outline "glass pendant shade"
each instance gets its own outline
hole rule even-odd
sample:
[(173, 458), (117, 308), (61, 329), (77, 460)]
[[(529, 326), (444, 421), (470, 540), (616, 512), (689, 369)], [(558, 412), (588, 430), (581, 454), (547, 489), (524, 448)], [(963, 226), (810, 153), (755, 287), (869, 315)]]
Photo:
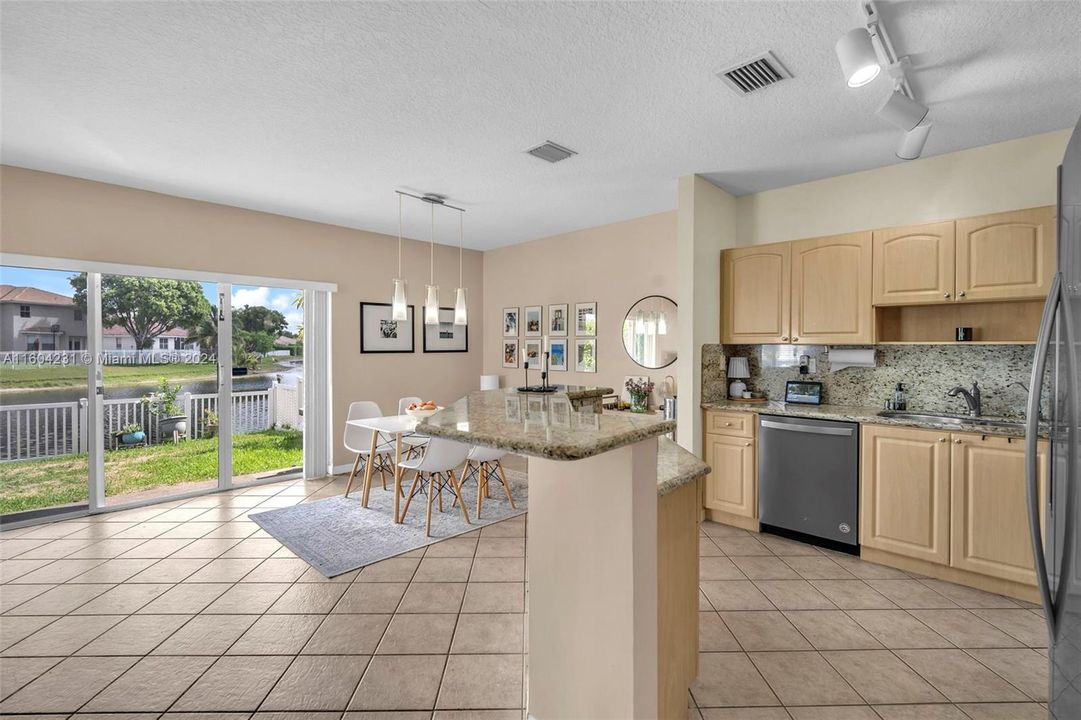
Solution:
[(662, 311), (659, 313), (659, 317), (657, 325), (657, 335), (667, 335), (667, 320), (666, 313)]
[(426, 287), (426, 300), (424, 310), (424, 323), (427, 325), (439, 325), (439, 287), (431, 284)]
[(393, 282), (392, 313), (392, 319), (396, 321), (404, 321), (408, 319), (408, 313), (406, 301), (406, 297), (405, 280), (396, 277)]
[(456, 298), (454, 310), (454, 325), (467, 325), (466, 289), (459, 287), (456, 291)]
[(636, 314), (635, 323), (635, 333), (639, 335), (645, 334), (645, 319), (643, 311), (639, 310)]

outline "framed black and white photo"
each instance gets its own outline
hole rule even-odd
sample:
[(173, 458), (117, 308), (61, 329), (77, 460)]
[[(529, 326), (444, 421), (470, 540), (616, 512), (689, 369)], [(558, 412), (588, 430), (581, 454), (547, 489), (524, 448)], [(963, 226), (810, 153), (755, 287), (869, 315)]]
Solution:
[(439, 323), (435, 325), (424, 325), (423, 340), (423, 351), (427, 353), (450, 352), (468, 352), (468, 325), (454, 325), (454, 309), (441, 307), (439, 311)]
[(567, 353), (568, 341), (565, 339), (551, 339), (549, 345), (549, 371), (567, 371)]
[(596, 347), (596, 338), (577, 338), (575, 341), (575, 364), (577, 372), (592, 373), (597, 372)]
[(360, 302), (360, 353), (411, 353), (415, 352), (414, 341), (414, 305), (407, 306), (407, 319), (403, 321), (392, 320), (392, 306), (388, 303), (370, 303)]
[(503, 337), (517, 337), (519, 333), (518, 325), (519, 311), (518, 307), (509, 307), (503, 309)]
[(526, 306), (524, 309), (525, 319), (524, 328), (525, 326), (524, 335), (528, 337), (539, 337), (543, 335), (542, 320), (542, 306), (537, 306)]
[(518, 354), (519, 346), (517, 338), (504, 338), (502, 341), (502, 367), (507, 368), (517, 368), (519, 365)]
[(597, 331), (597, 302), (575, 303), (575, 335), (578, 337), (596, 337)]
[(548, 334), (551, 336), (559, 336), (566, 337), (568, 334), (569, 310), (567, 304), (553, 304), (548, 306)]

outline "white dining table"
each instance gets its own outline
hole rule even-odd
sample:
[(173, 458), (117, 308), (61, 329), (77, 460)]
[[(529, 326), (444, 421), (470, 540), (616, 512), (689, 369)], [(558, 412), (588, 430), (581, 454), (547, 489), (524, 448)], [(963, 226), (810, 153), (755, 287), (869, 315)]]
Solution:
[(395, 435), (394, 495), (393, 515), (395, 523), (401, 523), (402, 519), (399, 512), (402, 470), (399, 465), (401, 461), (403, 435), (414, 432), (419, 420), (409, 415), (396, 415), (348, 420), (346, 424), (373, 430), (369, 457), (365, 469), (361, 502), (363, 507), (368, 507), (377, 447), (380, 441), (380, 435)]

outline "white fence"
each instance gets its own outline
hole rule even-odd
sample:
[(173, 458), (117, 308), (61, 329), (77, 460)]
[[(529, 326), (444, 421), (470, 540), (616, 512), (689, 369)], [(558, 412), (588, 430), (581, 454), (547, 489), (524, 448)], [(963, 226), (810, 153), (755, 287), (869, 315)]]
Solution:
[[(0, 461), (27, 460), (87, 452), (89, 446), (86, 428), (88, 405), (86, 398), (77, 401), (12, 405), (0, 405)], [(233, 392), (231, 399), (234, 433), (242, 434), (278, 427), (302, 428), (303, 384), (292, 386), (275, 383), (267, 390)], [(104, 400), (104, 434), (106, 449), (112, 448), (113, 435), (128, 425), (139, 425), (147, 434), (150, 444), (172, 439), (160, 437), (157, 424), (147, 405), (138, 398)], [(178, 398), (188, 419), (187, 438), (199, 438), (207, 435), (208, 412), (218, 412), (217, 394), (184, 394)]]
[[(108, 365), (148, 365), (174, 363), (188, 363), (209, 362), (215, 359), (213, 355), (206, 355), (197, 349), (167, 350), (154, 349), (138, 350), (105, 349), (100, 352), (101, 363)], [(0, 352), (0, 365), (13, 366), (90, 365), (90, 354), (84, 350), (64, 350), (46, 351), (10, 351)]]

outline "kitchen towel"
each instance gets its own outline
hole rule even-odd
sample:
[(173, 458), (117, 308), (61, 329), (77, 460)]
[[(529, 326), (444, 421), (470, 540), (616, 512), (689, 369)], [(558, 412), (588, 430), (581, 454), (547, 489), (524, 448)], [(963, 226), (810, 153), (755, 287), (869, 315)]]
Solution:
[(829, 357), (831, 373), (849, 367), (875, 367), (875, 348), (830, 348)]

